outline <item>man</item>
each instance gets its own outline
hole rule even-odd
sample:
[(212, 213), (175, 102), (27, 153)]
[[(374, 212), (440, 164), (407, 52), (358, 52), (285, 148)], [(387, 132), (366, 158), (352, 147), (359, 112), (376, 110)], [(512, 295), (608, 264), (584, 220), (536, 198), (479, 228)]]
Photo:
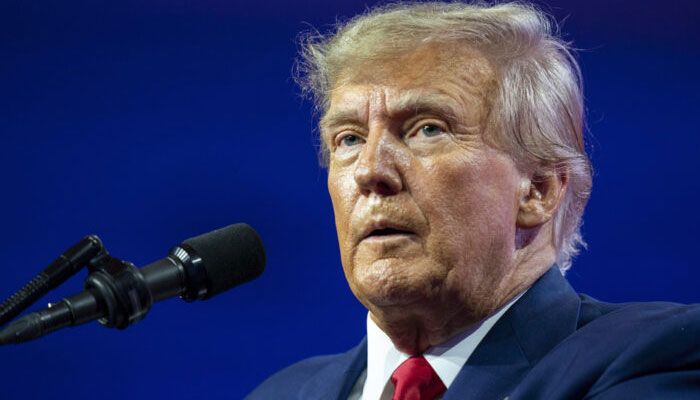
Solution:
[(300, 67), (302, 87), (313, 95), (321, 112), (320, 129), (344, 272), (353, 294), (368, 308), (367, 339), (346, 354), (308, 359), (282, 371), (258, 387), (249, 398), (340, 399), (466, 399), (684, 398), (700, 395), (700, 307), (660, 304), (610, 305), (574, 293), (563, 277), (582, 242), (578, 226), (591, 189), (590, 165), (584, 149), (582, 95), (579, 70), (566, 44), (552, 34), (548, 18), (533, 8), (520, 4), (484, 5), (425, 3), (381, 7), (349, 21), (328, 37), (315, 35), (305, 42)]

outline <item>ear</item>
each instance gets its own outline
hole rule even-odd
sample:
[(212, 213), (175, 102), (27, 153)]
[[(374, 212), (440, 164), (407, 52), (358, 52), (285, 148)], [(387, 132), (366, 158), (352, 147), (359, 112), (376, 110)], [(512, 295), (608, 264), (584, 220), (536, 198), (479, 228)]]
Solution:
[(537, 227), (552, 219), (559, 207), (564, 197), (568, 180), (568, 174), (565, 168), (559, 168), (552, 166), (533, 174), (531, 178), (523, 180), (523, 193), (521, 199), (516, 222), (516, 226), (524, 229)]

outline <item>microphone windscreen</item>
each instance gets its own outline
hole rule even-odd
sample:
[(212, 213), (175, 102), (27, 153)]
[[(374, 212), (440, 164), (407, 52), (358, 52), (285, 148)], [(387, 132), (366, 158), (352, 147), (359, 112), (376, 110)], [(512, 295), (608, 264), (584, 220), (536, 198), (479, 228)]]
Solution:
[(266, 261), (266, 255), (262, 241), (256, 231), (246, 223), (238, 223), (185, 240), (183, 243), (193, 248), (201, 258), (209, 280), (209, 289), (205, 299), (244, 283), (256, 278), (263, 272)]

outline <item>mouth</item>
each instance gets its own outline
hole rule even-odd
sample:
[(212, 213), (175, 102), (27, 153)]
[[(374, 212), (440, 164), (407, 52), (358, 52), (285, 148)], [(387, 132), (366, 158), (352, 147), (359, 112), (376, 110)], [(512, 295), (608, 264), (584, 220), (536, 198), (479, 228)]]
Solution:
[(368, 237), (382, 236), (386, 236), (402, 234), (410, 234), (414, 233), (406, 230), (397, 229), (393, 228), (383, 228), (381, 229), (376, 229), (370, 232), (367, 236)]
[(395, 238), (405, 236), (413, 235), (416, 233), (411, 230), (405, 227), (401, 226), (397, 226), (390, 224), (375, 224), (368, 228), (363, 236), (363, 240), (370, 239), (376, 239), (378, 240), (386, 238)]

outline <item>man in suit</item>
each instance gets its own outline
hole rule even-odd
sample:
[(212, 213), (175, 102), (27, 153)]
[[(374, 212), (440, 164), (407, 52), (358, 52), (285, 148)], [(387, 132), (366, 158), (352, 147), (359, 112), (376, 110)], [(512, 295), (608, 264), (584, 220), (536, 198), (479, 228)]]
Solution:
[(591, 190), (591, 172), (583, 141), (583, 106), (580, 71), (566, 44), (553, 34), (549, 19), (534, 8), (516, 3), (492, 6), (455, 3), (388, 5), (344, 23), (331, 36), (310, 35), (304, 44), (300, 70), (301, 87), (312, 94), (321, 113), (320, 130), (344, 271), (352, 292), (368, 308), (367, 339), (346, 354), (309, 359), (279, 372), (256, 389), (249, 398), (348, 399), (465, 399), (682, 398), (700, 397), (700, 308), (665, 304), (609, 305), (575, 293), (563, 277), (582, 241), (579, 231), (581, 217)]

